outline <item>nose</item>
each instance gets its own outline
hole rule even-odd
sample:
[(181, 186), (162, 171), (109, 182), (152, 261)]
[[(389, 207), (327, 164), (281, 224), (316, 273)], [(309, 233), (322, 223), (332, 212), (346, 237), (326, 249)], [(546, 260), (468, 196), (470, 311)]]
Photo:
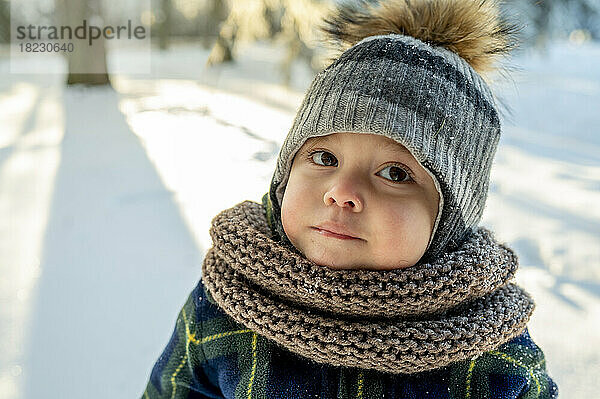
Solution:
[(354, 212), (361, 212), (364, 206), (364, 202), (359, 194), (355, 183), (348, 180), (343, 181), (339, 181), (330, 188), (324, 195), (323, 199), (325, 204), (329, 206), (335, 204), (342, 208), (347, 208)]

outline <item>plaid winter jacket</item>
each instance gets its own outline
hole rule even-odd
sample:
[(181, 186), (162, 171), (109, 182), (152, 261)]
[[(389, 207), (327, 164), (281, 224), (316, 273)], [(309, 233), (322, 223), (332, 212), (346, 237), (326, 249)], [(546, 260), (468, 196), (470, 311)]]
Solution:
[(191, 294), (179, 314), (174, 331), (166, 347), (154, 366), (143, 399), (172, 398), (203, 399), (207, 398), (246, 399), (256, 398), (299, 399), (399, 398), (430, 399), (483, 398), (514, 399), (555, 398), (558, 394), (557, 386), (546, 372), (544, 355), (531, 339), (527, 331), (494, 351), (488, 352), (476, 358), (431, 371), (414, 374), (387, 374), (370, 370), (330, 366), (316, 363), (294, 354), (235, 322), (220, 309), (200, 281)]

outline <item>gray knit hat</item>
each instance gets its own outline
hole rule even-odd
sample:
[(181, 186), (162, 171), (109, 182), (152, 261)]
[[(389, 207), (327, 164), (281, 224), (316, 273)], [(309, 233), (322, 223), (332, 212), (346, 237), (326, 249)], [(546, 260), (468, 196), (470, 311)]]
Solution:
[(456, 248), (479, 222), (485, 206), (492, 163), (501, 132), (500, 122), (494, 98), (482, 75), (492, 69), (495, 56), (509, 51), (513, 46), (516, 27), (501, 19), (496, 1), (450, 0), (382, 0), (378, 3), (364, 1), (339, 5), (325, 22), (324, 31), (343, 48), (340, 56), (314, 78), (296, 115), (293, 125), (282, 146), (268, 195), (275, 229), (284, 242), (290, 244), (281, 225), (281, 204), (295, 154), (308, 138), (340, 132), (369, 133), (388, 137), (405, 146), (432, 177), (440, 195), (440, 208), (428, 249), (420, 261), (431, 260), (445, 250)]

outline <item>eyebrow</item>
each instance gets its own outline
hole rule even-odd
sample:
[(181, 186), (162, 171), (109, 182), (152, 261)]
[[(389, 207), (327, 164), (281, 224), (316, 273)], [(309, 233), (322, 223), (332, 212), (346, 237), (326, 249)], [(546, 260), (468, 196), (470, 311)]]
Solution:
[(328, 142), (334, 140), (339, 143), (339, 137), (329, 134), (327, 135), (314, 137), (313, 144), (314, 145), (320, 144), (324, 142)]
[(400, 152), (406, 154), (412, 155), (412, 153), (403, 145), (394, 141), (387, 141), (386, 139), (386, 141), (379, 143), (378, 148), (384, 150), (390, 150), (396, 152)]
[[(410, 151), (403, 145), (397, 142), (386, 140), (377, 144), (377, 149), (387, 152), (393, 152), (405, 154), (410, 155), (414, 157)], [(318, 136), (313, 138), (314, 140), (312, 146), (316, 146), (322, 143), (326, 143), (331, 141), (335, 141), (339, 144), (340, 139), (337, 136), (329, 134), (330, 135)], [(356, 134), (361, 134), (360, 132)]]

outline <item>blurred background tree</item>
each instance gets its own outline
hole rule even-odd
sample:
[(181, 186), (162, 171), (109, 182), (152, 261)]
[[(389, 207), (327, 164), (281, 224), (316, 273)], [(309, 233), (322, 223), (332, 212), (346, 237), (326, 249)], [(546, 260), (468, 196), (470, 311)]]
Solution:
[[(238, 46), (263, 39), (283, 46), (287, 50), (280, 64), (285, 85), (290, 82), (292, 63), (298, 59), (305, 60), (316, 72), (323, 66), (318, 55), (318, 37), (315, 24), (331, 4), (331, 0), (158, 0), (154, 1), (160, 1), (154, 27), (159, 29), (155, 34), (159, 36), (160, 48), (167, 48), (161, 44), (167, 42), (162, 36), (186, 38), (199, 37), (203, 47), (211, 50), (207, 64), (211, 66), (235, 61), (235, 53)], [(170, 20), (164, 16), (170, 16)]]
[[(235, 61), (237, 48), (245, 43), (262, 40), (282, 45), (285, 51), (280, 61), (283, 83), (290, 84), (292, 62), (303, 59), (316, 72), (324, 67), (324, 49), (320, 46), (316, 23), (332, 4), (337, 1), (351, 2), (356, 0), (154, 0), (156, 5), (154, 35), (158, 35), (160, 48), (167, 48), (168, 38), (199, 39), (203, 47), (211, 50), (207, 64), (212, 66)], [(563, 38), (574, 40), (598, 40), (600, 33), (600, 0), (506, 0), (503, 6), (509, 14), (515, 15), (524, 26), (524, 45), (543, 49), (548, 40)]]
[(322, 0), (228, 0), (229, 13), (226, 20), (222, 24), (215, 44), (208, 59), (208, 65), (212, 65), (233, 60), (234, 48), (237, 42), (245, 42), (266, 39), (283, 44), (286, 49), (286, 53), (281, 63), (284, 84), (289, 84), (291, 77), (291, 65), (297, 59), (304, 59), (315, 71), (323, 67), (316, 58), (317, 36), (315, 21), (319, 21), (320, 17), (324, 15), (330, 2)]
[[(283, 47), (283, 53), (279, 62), (283, 83), (290, 84), (292, 64), (298, 60), (305, 62), (316, 72), (325, 67), (327, 51), (321, 44), (316, 24), (333, 3), (339, 1), (351, 2), (356, 0), (151, 0), (151, 9), (148, 13), (153, 41), (161, 49), (166, 50), (175, 42), (196, 43), (210, 52), (207, 64), (212, 66), (235, 61), (238, 47), (256, 41), (266, 41)], [(509, 14), (515, 16), (524, 26), (524, 46), (543, 49), (549, 40), (565, 39), (580, 43), (587, 40), (600, 40), (600, 0), (505, 0), (504, 7)], [(48, 13), (53, 20), (58, 15), (74, 26), (80, 24), (83, 17), (99, 13), (101, 3), (107, 0), (48, 0), (44, 3), (54, 3), (55, 10), (34, 10), (39, 13)], [(10, 43), (10, 0), (0, 0), (0, 43)], [(106, 58), (104, 46), (93, 47), (96, 52), (84, 55), (78, 59), (69, 59), (69, 65), (80, 62), (89, 62), (105, 66)], [(69, 75), (68, 83), (105, 84), (110, 83), (105, 72), (88, 76)], [(26, 24), (28, 19), (26, 14), (21, 15), (21, 6), (17, 4), (18, 0), (13, 0), (13, 22)], [(116, 3), (112, 0), (111, 12), (118, 12), (114, 5), (122, 4), (125, 8), (136, 0), (122, 0)]]
[(171, 0), (160, 0), (160, 6), (157, 12), (157, 23), (159, 42), (159, 48), (163, 50), (168, 48), (169, 37), (171, 30)]
[(510, 12), (516, 15), (525, 28), (525, 45), (543, 49), (550, 40), (570, 38), (569, 39), (576, 42), (588, 40), (600, 40), (600, 0), (507, 0), (504, 7)]
[[(33, 20), (39, 25), (52, 26), (68, 25), (74, 28), (81, 25), (84, 19), (90, 23), (102, 21), (102, 0), (55, 0), (21, 3), (16, 0), (0, 0), (0, 44), (10, 44), (11, 19), (13, 26), (29, 26)], [(95, 41), (93, 46), (87, 46), (87, 40), (82, 40), (83, 44), (78, 46), (80, 51), (65, 54), (67, 58), (68, 68), (67, 84), (104, 85), (110, 85), (109, 77), (107, 72), (106, 53), (103, 41), (99, 40)], [(94, 73), (78, 73), (82, 71), (94, 71)]]
[(0, 44), (5, 43), (10, 43), (10, 4), (4, 0), (0, 0)]
[[(68, 52), (65, 53), (68, 63), (68, 68), (67, 85), (83, 84), (86, 85), (110, 85), (106, 59), (106, 52), (104, 40), (101, 38), (94, 41), (93, 46), (88, 46), (86, 40), (79, 40), (79, 45), (76, 44), (78, 51)], [(88, 23), (92, 24), (96, 21), (102, 21), (101, 0), (56, 0), (57, 15), (61, 25), (67, 25), (73, 27), (81, 25), (83, 20), (89, 21)], [(89, 73), (80, 73), (85, 71)]]

